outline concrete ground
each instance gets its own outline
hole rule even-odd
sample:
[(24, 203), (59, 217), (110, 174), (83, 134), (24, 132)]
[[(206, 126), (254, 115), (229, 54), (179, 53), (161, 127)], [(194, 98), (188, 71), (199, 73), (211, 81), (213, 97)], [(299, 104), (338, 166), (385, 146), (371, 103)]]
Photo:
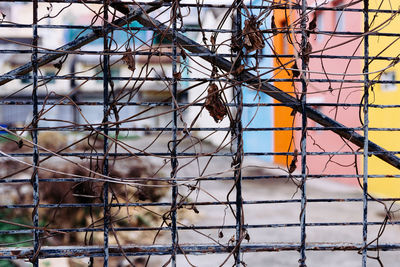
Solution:
[[(362, 222), (363, 212), (362, 201), (356, 202), (308, 202), (306, 209), (306, 222), (311, 223)], [(250, 204), (244, 206), (244, 216), (246, 225), (299, 223), (300, 202), (292, 203)], [(248, 180), (243, 181), (243, 200), (247, 201), (256, 200), (290, 200), (300, 199), (300, 192), (290, 179), (270, 179)], [(231, 164), (232, 159), (228, 157), (214, 157), (209, 161), (210, 157), (201, 157), (194, 161), (190, 158), (180, 158), (178, 176), (183, 177), (187, 176), (220, 177), (232, 175)], [(329, 244), (362, 243), (362, 225), (354, 226), (309, 226), (306, 231), (308, 243)], [(349, 185), (326, 179), (307, 180), (306, 191), (308, 199), (351, 198), (362, 198), (362, 191), (357, 185)], [(187, 225), (206, 226), (226, 226), (235, 224), (235, 220), (228, 206), (221, 205), (215, 206), (197, 206), (198, 214), (191, 211), (190, 217), (186, 211), (180, 218), (180, 222)], [(248, 228), (250, 240), (243, 243), (262, 244), (282, 244), (293, 243), (298, 244), (300, 240), (300, 227)], [(361, 266), (361, 256), (355, 251), (308, 251), (307, 256), (307, 266), (335, 266), (348, 267)], [(244, 253), (243, 260), (248, 266), (298, 266), (299, 253), (295, 251), (282, 252), (273, 252)], [(234, 181), (201, 181), (198, 189), (190, 195), (189, 200), (194, 201), (226, 201)], [(223, 237), (219, 238), (218, 229), (213, 230), (201, 230), (201, 234), (191, 230), (185, 230), (179, 231), (179, 244), (215, 244), (209, 237), (225, 245), (234, 234), (233, 229), (222, 229)], [(221, 265), (229, 255), (224, 254), (196, 255), (178, 256), (178, 266), (201, 266), (208, 267)], [(272, 175), (281, 175), (286, 173), (276, 167), (254, 158), (246, 158), (243, 167), (243, 176)], [(379, 244), (390, 243), (399, 243), (400, 237), (400, 225), (388, 225), (379, 240)], [(368, 211), (368, 221), (382, 222), (385, 214), (383, 205), (375, 202), (369, 202)], [(400, 252), (380, 252), (380, 256), (384, 266), (399, 266), (400, 258)], [(167, 135), (159, 138), (147, 151), (167, 152), (167, 140), (171, 137)], [(216, 148), (206, 143), (201, 146), (197, 145), (185, 152), (213, 152)], [(166, 164), (162, 172), (168, 175), (170, 171), (169, 162), (156, 157), (147, 157), (155, 165)], [(145, 137), (131, 143), (136, 147), (145, 147), (153, 141), (154, 137)], [(368, 240), (372, 240), (377, 236), (380, 225), (368, 226)], [(151, 260), (151, 266), (161, 266), (168, 258), (154, 256)], [(161, 236), (157, 243), (168, 243), (170, 239), (168, 234)], [(189, 140), (185, 140), (178, 146), (182, 149), (193, 143)], [(368, 259), (367, 266), (380, 266), (376, 260)], [(187, 186), (180, 186), (179, 191), (182, 195), (188, 194)], [(232, 256), (223, 266), (232, 266)], [(229, 196), (230, 201), (235, 199), (234, 189)], [(229, 149), (223, 149), (219, 153), (228, 153)], [(376, 252), (371, 251), (368, 255), (377, 256)]]
[[(283, 200), (299, 200), (301, 193), (294, 182), (287, 178), (282, 179), (272, 178), (273, 179), (244, 180), (242, 185), (243, 201), (273, 201), (268, 204), (244, 204), (244, 219), (250, 240), (243, 243), (269, 245), (298, 244), (300, 240), (300, 230), (299, 226), (271, 227), (254, 227), (269, 224), (299, 224), (300, 202), (279, 203)], [(225, 246), (236, 232), (228, 226), (235, 225), (235, 220), (229, 207), (225, 205), (197, 205), (198, 214), (191, 209), (180, 209), (178, 213), (179, 223), (188, 226), (218, 226), (218, 229), (182, 230), (178, 232), (179, 244), (213, 244), (217, 241)], [(363, 211), (362, 201), (342, 202), (310, 202), (306, 206), (306, 223), (323, 223), (362, 222)], [(232, 177), (231, 157), (215, 157), (203, 156), (194, 160), (190, 157), (178, 157), (178, 177)], [(346, 226), (309, 226), (306, 230), (308, 244), (348, 244), (362, 242), (362, 225)], [(159, 176), (168, 177), (171, 171), (169, 159), (150, 154), (156, 152), (168, 153), (168, 142), (171, 136), (166, 134), (159, 137), (147, 136), (127, 141), (132, 152), (146, 151), (150, 155), (140, 158), (148, 164), (152, 164)], [(330, 179), (311, 179), (306, 182), (307, 199), (354, 198), (362, 199), (362, 191), (358, 186), (345, 184)], [(201, 181), (186, 200), (192, 202), (223, 202), (227, 200), (234, 201), (236, 192), (233, 188), (233, 180), (211, 180)], [(361, 256), (355, 251), (307, 251), (307, 267), (333, 266), (350, 267), (361, 266)], [(266, 252), (243, 253), (243, 262), (250, 267), (273, 266), (298, 266), (299, 253), (294, 251)], [(234, 260), (226, 254), (206, 254), (204, 255), (178, 255), (177, 260), (178, 266), (196, 266), (203, 267), (232, 266)], [(256, 158), (245, 158), (242, 171), (243, 177), (269, 175), (286, 175), (285, 171)], [(186, 152), (207, 153), (215, 151), (216, 147), (208, 143), (203, 143), (190, 148), (192, 141), (186, 139), (179, 143), (178, 150)], [(388, 225), (379, 240), (380, 244), (389, 243), (400, 244), (400, 225)], [(381, 223), (384, 218), (384, 209), (382, 204), (369, 201), (368, 212), (368, 221)], [(50, 259), (41, 261), (41, 266), (87, 266), (88, 259), (74, 260), (74, 264), (64, 259)], [(399, 266), (400, 256), (399, 252), (381, 251), (380, 256), (384, 266)], [(159, 267), (169, 260), (167, 256), (151, 256), (148, 267)], [(372, 240), (377, 236), (380, 225), (368, 226), (368, 240)], [(165, 232), (157, 239), (156, 244), (170, 244), (170, 232)], [(186, 196), (190, 191), (186, 183), (179, 186), (180, 196)], [(111, 258), (111, 266), (125, 266), (120, 258)], [(369, 259), (367, 266), (380, 266), (376, 260)], [(230, 153), (229, 148), (224, 148), (218, 153)], [(169, 195), (160, 201), (171, 201)], [(376, 252), (370, 251), (369, 256), (377, 256)], [(102, 266), (100, 258), (95, 266)], [(137, 244), (143, 244), (144, 240), (138, 240)], [(196, 185), (193, 180), (190, 185)], [(142, 267), (139, 263), (136, 267)]]

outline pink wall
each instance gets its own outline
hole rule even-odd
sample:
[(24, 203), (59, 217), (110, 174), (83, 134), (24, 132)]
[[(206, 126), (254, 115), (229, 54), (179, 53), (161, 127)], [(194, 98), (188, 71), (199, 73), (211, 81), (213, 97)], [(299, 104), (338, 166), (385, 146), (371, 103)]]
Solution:
[[(308, 79), (324, 79), (328, 78), (324, 75), (323, 65), (331, 82), (309, 82), (307, 100), (308, 103), (346, 103), (359, 104), (362, 91), (362, 83), (346, 82), (341, 83), (336, 81), (344, 80), (346, 81), (363, 79), (360, 75), (362, 64), (362, 60), (358, 59), (327, 59), (311, 58), (309, 67), (310, 73)], [(320, 34), (317, 38), (315, 34), (311, 34), (309, 39), (312, 46), (313, 55), (350, 56), (360, 56), (362, 49), (361, 39), (354, 36), (345, 36), (343, 37)], [(321, 156), (307, 155), (307, 162), (309, 174), (355, 174), (354, 164), (355, 160), (355, 155), (339, 155), (335, 156), (327, 155)], [(317, 30), (322, 31), (334, 31), (337, 25), (337, 31), (343, 31), (360, 32), (362, 24), (362, 14), (353, 12), (319, 11), (317, 15)], [(330, 131), (309, 131), (307, 139), (307, 152), (351, 152), (351, 146), (354, 150), (355, 146), (346, 144), (343, 140), (334, 133)], [(335, 119), (346, 126), (352, 127), (356, 127), (360, 126), (359, 115), (359, 109), (356, 107), (340, 107), (336, 109), (333, 107), (318, 107), (319, 110), (330, 117)], [(296, 132), (296, 147), (299, 148), (300, 144), (301, 132)], [(347, 1), (326, 4), (324, 7), (331, 7), (335, 4), (344, 5)], [(309, 119), (308, 126), (311, 127), (320, 126)], [(301, 116), (297, 115), (296, 122), (297, 126), (301, 126)], [(354, 183), (357, 180), (351, 179), (343, 179), (343, 181)], [(315, 12), (312, 12), (309, 17), (310, 22), (314, 16)], [(298, 91), (301, 91), (301, 83), (296, 85)], [(336, 21), (341, 13), (342, 15), (338, 24)], [(308, 5), (314, 5), (315, 1), (310, 1)], [(338, 47), (327, 50), (326, 48), (338, 46)], [(352, 76), (343, 74), (359, 74)], [(329, 92), (329, 85), (333, 90)], [(298, 165), (301, 162), (299, 158)], [(325, 49), (326, 51), (320, 52)]]

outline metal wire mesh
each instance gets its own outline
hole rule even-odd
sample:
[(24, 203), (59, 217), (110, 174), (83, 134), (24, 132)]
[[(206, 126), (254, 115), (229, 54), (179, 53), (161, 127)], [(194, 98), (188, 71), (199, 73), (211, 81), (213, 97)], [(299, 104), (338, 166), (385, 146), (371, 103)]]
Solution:
[(117, 1), (1, 1), (0, 45), (1, 175), (0, 263), (7, 267), (28, 259), (35, 267), (49, 259), (69, 259), (69, 267), (84, 263), (90, 266), (312, 266), (395, 266), (398, 260), (399, 238), (397, 202), (399, 197), (398, 118), (400, 96), (398, 92), (398, 12), (390, 1), (348, 0), (322, 1), (228, 1), (217, 3), (202, 1), (121, 2)]

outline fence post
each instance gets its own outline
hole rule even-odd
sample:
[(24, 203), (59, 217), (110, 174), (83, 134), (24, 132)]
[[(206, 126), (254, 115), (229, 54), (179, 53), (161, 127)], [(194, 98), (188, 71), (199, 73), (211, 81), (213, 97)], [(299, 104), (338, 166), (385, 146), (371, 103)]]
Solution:
[(369, 120), (369, 89), (370, 85), (369, 80), (369, 58), (369, 40), (368, 36), (369, 32), (369, 0), (363, 0), (364, 30), (364, 66), (363, 70), (364, 76), (364, 84), (363, 107), (364, 116), (363, 129), (364, 136), (363, 159), (363, 224), (363, 238), (362, 261), (362, 267), (367, 267), (367, 246), (368, 210), (368, 170), (369, 148), (368, 142)]
[(33, 110), (32, 126), (33, 130), (32, 132), (33, 152), (33, 173), (31, 178), (31, 182), (33, 186), (33, 200), (34, 208), (32, 214), (34, 230), (34, 252), (31, 260), (34, 267), (39, 267), (39, 257), (41, 242), (40, 238), (39, 223), (39, 204), (40, 200), (39, 195), (39, 181), (38, 172), (39, 160), (38, 139), (38, 91), (38, 37), (38, 0), (33, 0), (33, 25), (32, 23), (33, 30), (32, 53), (32, 60), (33, 88), (32, 92)]

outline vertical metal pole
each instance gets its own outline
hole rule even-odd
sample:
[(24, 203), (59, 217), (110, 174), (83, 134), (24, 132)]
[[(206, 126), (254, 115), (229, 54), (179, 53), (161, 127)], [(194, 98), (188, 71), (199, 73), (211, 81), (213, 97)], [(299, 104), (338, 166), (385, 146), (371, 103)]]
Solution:
[(306, 102), (307, 90), (306, 75), (306, 71), (308, 63), (306, 59), (310, 55), (306, 55), (308, 39), (306, 30), (307, 16), (307, 0), (302, 0), (301, 13), (301, 20), (302, 38), (301, 45), (302, 57), (301, 55), (302, 63), (302, 73), (301, 78), (302, 92), (301, 96), (302, 118), (302, 124), (301, 143), (300, 141), (301, 149), (301, 201), (300, 224), (301, 235), (300, 238), (300, 252), (299, 267), (306, 267), (306, 208), (307, 200), (306, 191), (307, 165), (306, 157), (307, 125)]
[(178, 239), (177, 234), (177, 204), (178, 188), (176, 184), (177, 172), (178, 163), (176, 154), (177, 154), (177, 99), (177, 82), (175, 73), (177, 72), (177, 37), (176, 33), (177, 29), (177, 16), (178, 0), (174, 0), (172, 6), (172, 27), (173, 31), (172, 36), (172, 74), (172, 101), (171, 106), (173, 111), (172, 140), (171, 161), (171, 169), (172, 167), (171, 175), (172, 185), (171, 222), (171, 234), (172, 242), (171, 263), (172, 267), (176, 267), (176, 254)]
[[(368, 138), (369, 116), (368, 112), (369, 98), (369, 78), (368, 74), (369, 70), (369, 63), (368, 59), (369, 55), (369, 39), (367, 33), (364, 37), (364, 96), (364, 102), (363, 106), (364, 114), (364, 123), (363, 127), (364, 137), (363, 162), (363, 241), (362, 262), (362, 266), (365, 267), (367, 266), (367, 242), (368, 204)], [(364, 0), (364, 7), (363, 11), (364, 17), (364, 34), (369, 32), (369, 0)]]
[(38, 67), (37, 58), (38, 48), (37, 50), (38, 42), (38, 0), (33, 0), (33, 26), (32, 57), (32, 61), (33, 89), (32, 93), (33, 109), (33, 118), (32, 125), (33, 129), (32, 133), (33, 151), (33, 173), (31, 181), (33, 188), (33, 203), (34, 207), (33, 216), (33, 226), (36, 227), (34, 231), (34, 257), (32, 261), (34, 267), (40, 266), (39, 265), (38, 255), (40, 247), (40, 233), (37, 227), (39, 227), (39, 182), (38, 175), (39, 155), (38, 146), (37, 148), (38, 140), (38, 131), (36, 130), (38, 126), (38, 98), (37, 94), (38, 80)]
[[(70, 63), (70, 73), (74, 75), (76, 71), (77, 57), (76, 55), (72, 55), (72, 59)], [(72, 108), (73, 122), (76, 124), (80, 123), (79, 122), (79, 112), (76, 106), (72, 105), (71, 108)], [(74, 90), (76, 86), (76, 82), (75, 78), (71, 78), (70, 83), (70, 90), (72, 91)], [(71, 97), (72, 101), (76, 102), (74, 103), (78, 102), (78, 96), (79, 92), (77, 90)]]
[[(235, 263), (237, 267), (240, 267), (241, 263), (241, 258), (240, 249), (242, 240), (243, 230), (243, 218), (242, 214), (243, 212), (242, 208), (243, 204), (242, 193), (242, 175), (241, 171), (243, 152), (243, 145), (242, 126), (241, 119), (242, 115), (243, 99), (241, 83), (241, 76), (239, 75), (235, 77), (238, 84), (234, 88), (234, 92), (236, 96), (236, 110), (237, 110), (234, 128), (234, 132), (236, 139), (236, 152), (234, 162), (235, 171), (234, 172), (236, 191), (236, 237), (235, 235), (236, 242), (236, 246)], [(235, 31), (234, 30), (235, 37), (240, 47), (242, 47), (241, 43), (242, 29), (241, 31), (242, 22), (242, 18), (240, 10), (241, 9), (242, 1), (238, 0), (236, 3), (236, 12)], [(241, 63), (242, 50), (240, 50), (238, 59), (235, 63), (235, 68), (233, 69), (238, 69), (242, 62)]]
[[(107, 126), (108, 118), (108, 112), (109, 106), (108, 99), (109, 59), (109, 55), (106, 53), (109, 52), (108, 44), (108, 40), (107, 27), (109, 27), (108, 22), (108, 1), (104, 0), (103, 7), (104, 7), (103, 40), (103, 49), (105, 53), (103, 56), (103, 119), (104, 145), (103, 149), (104, 153), (103, 172), (104, 175), (108, 175), (109, 172), (108, 167), (108, 158), (107, 154), (108, 148), (108, 124)], [(108, 202), (109, 200), (108, 194), (109, 194), (108, 186), (109, 186), (107, 182), (105, 182), (103, 188), (103, 198), (104, 204), (103, 208), (104, 216), (104, 267), (108, 266), (109, 256), (109, 232), (110, 214)]]

